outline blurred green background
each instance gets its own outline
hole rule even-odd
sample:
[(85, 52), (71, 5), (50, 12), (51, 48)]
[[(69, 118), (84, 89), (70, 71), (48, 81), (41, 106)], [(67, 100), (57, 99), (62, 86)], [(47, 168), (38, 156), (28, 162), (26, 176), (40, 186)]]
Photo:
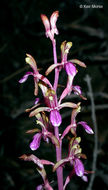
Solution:
[[(50, 40), (45, 38), (45, 30), (40, 18), (40, 14), (43, 13), (50, 16), (54, 10), (59, 10), (60, 14), (59, 18), (57, 22), (57, 27), (60, 35), (56, 36), (57, 42), (58, 59), (60, 59), (60, 44), (65, 40), (74, 42), (69, 55), (69, 58), (76, 58), (81, 60), (86, 63), (88, 69), (78, 68), (79, 71), (75, 79), (74, 84), (81, 85), (83, 93), (88, 98), (87, 102), (75, 96), (68, 97), (66, 101), (71, 100), (75, 102), (82, 101), (82, 110), (77, 119), (87, 121), (90, 126), (94, 129), (91, 113), (91, 103), (88, 94), (88, 87), (86, 82), (84, 79), (88, 73), (91, 78), (91, 83), (93, 90), (94, 99), (95, 103), (98, 135), (98, 144), (97, 159), (95, 177), (93, 181), (91, 190), (96, 190), (102, 186), (103, 190), (108, 190), (108, 126), (107, 122), (108, 116), (108, 37), (108, 29), (107, 25), (108, 19), (108, 1), (97, 0), (91, 1), (87, 0), (63, 0), (59, 1), (55, 0), (39, 0), (41, 1), (33, 0), (18, 0), (3, 0), (0, 6), (0, 35), (1, 39), (0, 48), (0, 61), (1, 63), (0, 86), (1, 91), (0, 96), (1, 103), (0, 104), (1, 121), (0, 128), (0, 190), (31, 190), (35, 189), (37, 185), (42, 183), (42, 180), (40, 176), (37, 172), (34, 164), (22, 161), (18, 157), (25, 153), (28, 154), (33, 153), (28, 146), (33, 136), (25, 133), (28, 129), (32, 129), (35, 125), (35, 119), (28, 118), (28, 114), (25, 113), (25, 109), (33, 105), (35, 98), (33, 94), (33, 90), (34, 86), (32, 77), (30, 77), (26, 83), (20, 85), (18, 81), (28, 69), (28, 67), (25, 63), (25, 54), (28, 53), (32, 55), (36, 60), (38, 66), (43, 74), (48, 67), (53, 63), (53, 59), (52, 48)], [(79, 129), (78, 133), (82, 138), (82, 148), (88, 159), (84, 163), (86, 170), (92, 170), (94, 144), (94, 136), (91, 136), (85, 133), (83, 129)], [(50, 144), (46, 144), (42, 141), (40, 148), (34, 154), (40, 158), (49, 159), (55, 161), (55, 152), (54, 147)], [(67, 189), (82, 190), (88, 188), (89, 184), (74, 176), (67, 188)], [(67, 109), (61, 112), (63, 119), (61, 131), (70, 123), (70, 113)], [(51, 173), (51, 167), (46, 167), (48, 175), (49, 181), (52, 181), (52, 187), (57, 190), (56, 175)], [(104, 8), (80, 8), (81, 3), (83, 5), (89, 4), (102, 5)], [(67, 138), (63, 143), (64, 149), (63, 156), (67, 155), (68, 142)], [(61, 72), (59, 84), (66, 83), (65, 73)], [(65, 178), (71, 169), (69, 165), (64, 170), (64, 176)], [(53, 82), (53, 74), (49, 74), (49, 79)], [(59, 87), (58, 91), (59, 95), (63, 89)], [(90, 182), (91, 173), (88, 177)]]

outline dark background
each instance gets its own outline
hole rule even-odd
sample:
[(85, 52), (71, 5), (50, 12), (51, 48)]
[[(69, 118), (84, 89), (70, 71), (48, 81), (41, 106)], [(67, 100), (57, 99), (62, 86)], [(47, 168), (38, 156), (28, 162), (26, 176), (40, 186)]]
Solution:
[[(75, 79), (74, 83), (81, 86), (84, 94), (88, 99), (86, 102), (77, 97), (71, 96), (75, 102), (82, 101), (82, 110), (77, 119), (87, 121), (90, 126), (94, 129), (94, 127), (91, 115), (91, 102), (88, 93), (88, 88), (87, 83), (84, 79), (87, 74), (91, 77), (91, 82), (95, 103), (97, 124), (98, 136), (98, 144), (96, 168), (95, 177), (93, 181), (92, 186), (89, 190), (96, 190), (102, 187), (103, 190), (108, 189), (108, 126), (107, 122), (108, 116), (108, 45), (107, 41), (108, 39), (108, 11), (107, 0), (103, 2), (102, 0), (87, 1), (75, 0), (60, 1), (54, 0), (39, 1), (35, 0), (13, 0), (9, 1), (4, 0), (0, 6), (0, 35), (1, 39), (0, 46), (0, 68), (1, 72), (0, 77), (0, 86), (1, 91), (0, 96), (0, 114), (1, 118), (0, 131), (0, 190), (33, 190), (38, 184), (42, 183), (41, 177), (36, 170), (34, 164), (22, 161), (18, 157), (25, 153), (28, 154), (33, 152), (29, 149), (29, 144), (32, 138), (32, 135), (26, 135), (26, 130), (31, 129), (36, 126), (34, 118), (30, 119), (26, 113), (25, 115), (25, 109), (32, 106), (35, 98), (33, 94), (33, 80), (31, 76), (26, 83), (20, 85), (18, 81), (28, 69), (28, 67), (25, 63), (25, 54), (28, 53), (32, 55), (36, 60), (38, 66), (43, 74), (49, 65), (53, 63), (52, 48), (50, 40), (46, 39), (43, 25), (40, 18), (40, 14), (43, 13), (49, 17), (54, 10), (59, 10), (60, 14), (57, 25), (60, 34), (56, 37), (57, 41), (58, 58), (60, 58), (60, 44), (65, 40), (74, 42), (68, 58), (76, 58), (81, 60), (87, 64), (87, 70), (78, 67), (79, 71)], [(92, 170), (93, 157), (93, 153), (95, 145), (94, 136), (91, 136), (85, 133), (83, 129), (79, 129), (78, 134), (82, 139), (82, 148), (88, 159), (84, 163), (86, 170)], [(40, 158), (49, 159), (55, 161), (55, 155), (54, 148), (51, 144), (47, 145), (42, 141), (39, 151), (38, 149), (34, 154)], [(84, 182), (78, 177), (73, 177), (73, 178), (67, 188), (68, 189), (82, 190), (87, 188), (89, 184)], [(63, 128), (70, 123), (70, 112), (67, 110), (62, 111), (63, 119)], [(54, 180), (51, 185), (57, 190), (56, 175), (51, 173), (51, 168), (46, 167), (48, 175), (50, 181)], [(78, 8), (81, 4), (83, 5), (88, 4), (103, 5), (103, 8)], [(63, 156), (67, 155), (68, 140), (65, 140), (63, 144), (64, 148)], [(69, 165), (64, 170), (64, 176), (65, 178), (71, 169)], [(64, 72), (63, 72), (59, 82), (61, 85), (65, 77)], [(48, 77), (53, 80), (53, 73)], [(60, 94), (62, 89), (60, 88), (58, 92)], [(90, 179), (92, 174), (87, 177)], [(67, 100), (71, 100), (68, 97)]]

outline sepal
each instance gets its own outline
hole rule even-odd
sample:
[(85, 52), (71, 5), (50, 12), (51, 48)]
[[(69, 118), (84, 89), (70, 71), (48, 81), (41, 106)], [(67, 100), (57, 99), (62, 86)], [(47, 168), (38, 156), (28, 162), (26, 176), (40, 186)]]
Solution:
[(67, 162), (69, 162), (69, 158), (64, 158), (66, 159), (62, 159), (55, 164), (53, 168), (53, 172), (55, 172), (58, 167), (62, 166)]
[(23, 83), (27, 80), (30, 75), (34, 75), (33, 74), (32, 72), (27, 72), (19, 81), (19, 83)]
[(44, 167), (42, 163), (41, 164), (41, 160), (34, 155), (32, 154), (28, 156), (25, 154), (19, 157), (19, 158), (25, 161), (31, 161), (35, 163), (40, 169), (43, 169)]
[(81, 61), (77, 59), (71, 59), (73, 60), (68, 60), (71, 62), (77, 64), (82, 67), (86, 68), (85, 62), (84, 64), (82, 61)]

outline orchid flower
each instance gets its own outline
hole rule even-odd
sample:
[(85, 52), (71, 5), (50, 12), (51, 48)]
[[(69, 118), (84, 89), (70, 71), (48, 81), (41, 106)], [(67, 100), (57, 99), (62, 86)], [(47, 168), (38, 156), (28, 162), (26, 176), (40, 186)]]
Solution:
[(75, 137), (76, 135), (76, 130), (78, 125), (82, 125), (85, 130), (88, 134), (94, 134), (94, 133), (90, 126), (88, 126), (86, 122), (82, 121), (77, 123), (76, 121), (76, 117), (77, 115), (80, 111), (81, 110), (80, 103), (78, 103), (77, 106), (77, 108), (73, 109), (71, 116), (71, 124), (68, 126), (67, 127), (64, 131), (61, 137), (62, 140), (66, 134), (67, 135), (69, 132), (70, 130), (71, 132)]
[(48, 39), (48, 37), (52, 40), (50, 41), (54, 41), (54, 34), (58, 35), (58, 31), (56, 25), (57, 19), (59, 15), (59, 13), (60, 12), (57, 11), (53, 12), (50, 18), (50, 22), (46, 15), (42, 14), (41, 13), (41, 18), (43, 23), (45, 27), (46, 32), (46, 36)]
[(60, 125), (62, 121), (61, 114), (60, 116), (59, 110), (65, 107), (73, 108), (77, 108), (77, 105), (76, 104), (71, 102), (67, 102), (60, 104), (58, 103), (56, 94), (54, 90), (49, 88), (49, 90), (44, 84), (40, 83), (39, 84), (39, 85), (43, 93), (44, 97), (45, 103), (47, 107), (39, 107), (32, 111), (29, 116), (31, 117), (36, 115), (41, 112), (45, 111), (50, 112), (50, 120), (53, 126), (57, 127), (60, 126)]
[(53, 188), (51, 187), (49, 182), (47, 178), (46, 172), (44, 166), (45, 165), (52, 165), (53, 167), (54, 163), (47, 160), (42, 160), (36, 157), (36, 156), (32, 154), (28, 156), (25, 154), (23, 155), (19, 158), (26, 161), (30, 161), (34, 162), (35, 165), (36, 163), (37, 168), (36, 168), (39, 173), (42, 177), (44, 183), (41, 187), (43, 186), (45, 190), (53, 190)]
[[(36, 119), (37, 124), (38, 124), (40, 125), (42, 129), (41, 131), (39, 130), (33, 130), (34, 133), (35, 131), (39, 133), (36, 133), (33, 137), (33, 139), (31, 143), (30, 144), (31, 151), (32, 149), (33, 151), (38, 149), (40, 145), (41, 140), (43, 137), (44, 141), (47, 141), (45, 142), (49, 143), (49, 139), (51, 139), (52, 143), (56, 145), (57, 146), (59, 146), (59, 142), (57, 138), (54, 136), (52, 132), (50, 132), (51, 130), (49, 125), (50, 125), (48, 118), (44, 112), (40, 113), (42, 114), (38, 113), (36, 116), (37, 120)], [(27, 133), (32, 133), (32, 130), (28, 130), (30, 131), (27, 131)]]
[[(68, 42), (64, 41), (63, 43), (62, 41), (61, 48), (61, 63), (54, 64), (49, 67), (46, 72), (46, 75), (48, 75), (53, 69), (58, 68), (59, 68), (59, 72), (62, 68), (64, 68), (68, 76), (67, 84), (66, 87), (61, 95), (60, 99), (60, 103), (62, 99), (68, 94), (72, 91), (73, 80), (78, 71), (77, 70), (75, 64), (77, 64), (81, 66), (82, 67), (86, 67), (86, 65), (82, 62), (76, 59), (70, 60), (68, 62), (67, 57), (67, 56), (71, 47), (72, 47), (72, 42)], [(82, 90), (78, 89), (79, 93), (81, 93), (81, 91)]]
[[(68, 157), (63, 159), (59, 161), (54, 165), (53, 170), (54, 171), (59, 167), (64, 165), (68, 162), (70, 162), (70, 163), (74, 168), (75, 174), (80, 177), (82, 178), (83, 177), (85, 172), (83, 163), (82, 162), (80, 159), (81, 157), (85, 159), (86, 159), (86, 155), (81, 153), (82, 151), (82, 149), (81, 149), (79, 144), (81, 140), (81, 138), (79, 137), (73, 138), (75, 137), (73, 137), (70, 142), (69, 145), (69, 150)], [(73, 170), (72, 171), (73, 173)]]
[(27, 72), (19, 81), (19, 83), (23, 83), (29, 78), (27, 77), (31, 75), (35, 78), (34, 79), (35, 88), (34, 93), (36, 97), (38, 93), (38, 84), (39, 80), (43, 81), (43, 82), (51, 87), (52, 87), (52, 86), (48, 79), (39, 73), (38, 71), (36, 62), (32, 56), (28, 54), (26, 54), (27, 56), (25, 60), (27, 64), (29, 64), (33, 71), (34, 72)]

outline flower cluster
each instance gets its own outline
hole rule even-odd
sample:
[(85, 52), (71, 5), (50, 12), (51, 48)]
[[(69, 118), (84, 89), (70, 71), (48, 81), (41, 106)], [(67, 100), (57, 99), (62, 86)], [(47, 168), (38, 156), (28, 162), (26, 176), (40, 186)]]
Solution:
[[(77, 114), (81, 111), (81, 104), (80, 102), (76, 104), (72, 102), (62, 102), (65, 98), (65, 97), (69, 95), (73, 92), (74, 94), (79, 95), (81, 99), (87, 100), (82, 94), (81, 87), (77, 85), (74, 85), (74, 79), (78, 71), (77, 65), (86, 68), (85, 64), (77, 59), (68, 60), (68, 54), (72, 46), (72, 42), (63, 41), (60, 48), (61, 50), (61, 62), (58, 63), (57, 59), (56, 46), (56, 42), (54, 36), (55, 34), (58, 35), (58, 30), (56, 26), (57, 19), (59, 15), (59, 11), (54, 11), (49, 20), (46, 15), (42, 14), (41, 17), (43, 23), (45, 27), (46, 37), (50, 39), (52, 43), (53, 47), (54, 64), (51, 65), (47, 70), (45, 74), (48, 75), (55, 70), (54, 84), (51, 84), (48, 78), (39, 73), (35, 59), (30, 55), (28, 53), (25, 60), (27, 64), (29, 64), (32, 70), (32, 71), (26, 73), (18, 82), (23, 83), (28, 79), (28, 76), (32, 75), (34, 80), (34, 94), (36, 98), (35, 102), (32, 108), (26, 109), (26, 112), (29, 112), (29, 117), (35, 117), (38, 128), (33, 129), (26, 132), (29, 133), (34, 133), (33, 138), (30, 144), (30, 149), (33, 151), (37, 150), (40, 146), (42, 138), (46, 143), (51, 143), (55, 146), (56, 150), (56, 163), (46, 160), (41, 160), (32, 154), (28, 156), (23, 154), (20, 158), (28, 161), (33, 161), (37, 165), (37, 169), (43, 179), (43, 184), (40, 184), (37, 188), (38, 190), (41, 189), (51, 190), (53, 189), (48, 181), (44, 165), (51, 165), (53, 168), (53, 172), (55, 171), (57, 172), (58, 190), (62, 190), (65, 189), (71, 178), (75, 174), (80, 177), (85, 181), (87, 181), (87, 172), (84, 168), (83, 163), (81, 159), (85, 159), (86, 155), (82, 153), (80, 146), (81, 137), (77, 137), (77, 128), (81, 125), (88, 134), (93, 134), (93, 131), (87, 123), (83, 121), (77, 122), (76, 119)], [(59, 132), (59, 128), (63, 124), (61, 115), (60, 110), (66, 107), (72, 109), (71, 121), (60, 136)], [(59, 75), (62, 69), (64, 69), (66, 73), (67, 77), (67, 81), (66, 86), (61, 94), (59, 98), (58, 97), (57, 90), (59, 78)], [(68, 155), (66, 158), (62, 158), (62, 142), (64, 138), (69, 133), (71, 134), (71, 138), (69, 138), (69, 142)], [(67, 177), (63, 187), (63, 166), (69, 162), (72, 169), (71, 173)], [(43, 96), (43, 101), (39, 100), (38, 94), (39, 88), (42, 92)]]

